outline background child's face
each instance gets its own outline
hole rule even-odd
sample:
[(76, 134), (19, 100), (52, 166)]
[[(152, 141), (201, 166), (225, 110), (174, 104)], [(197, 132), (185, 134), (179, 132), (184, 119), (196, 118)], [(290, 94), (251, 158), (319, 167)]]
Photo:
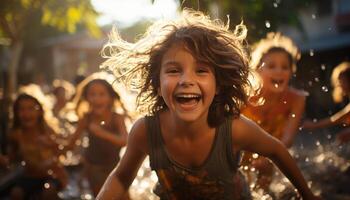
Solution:
[(346, 76), (347, 75), (341, 74), (340, 73), (338, 80), (339, 78), (339, 84), (344, 94), (346, 94), (350, 93), (350, 85), (349, 81)]
[(262, 59), (262, 63), (258, 71), (263, 81), (263, 88), (272, 92), (283, 92), (288, 86), (289, 81), (292, 74), (292, 70), (289, 58), (285, 52), (272, 52), (265, 55)]
[(216, 82), (215, 75), (212, 68), (207, 64), (198, 62), (187, 49), (185, 49), (183, 44), (174, 44), (164, 55), (161, 63), (159, 96), (160, 94), (162, 96), (170, 111), (183, 120), (188, 121), (193, 121), (203, 117), (207, 118), (208, 111), (216, 92)]
[(32, 128), (38, 125), (40, 116), (42, 115), (42, 111), (40, 110), (40, 106), (36, 104), (37, 103), (32, 100), (28, 99), (23, 99), (19, 102), (18, 107), (18, 115), (20, 122), (20, 123), (23, 128)]
[(97, 83), (92, 83), (94, 84), (90, 85), (88, 89), (86, 94), (86, 98), (90, 106), (92, 112), (96, 114), (102, 114), (106, 111), (111, 109), (113, 103), (113, 99), (109, 93), (107, 89), (103, 84)]

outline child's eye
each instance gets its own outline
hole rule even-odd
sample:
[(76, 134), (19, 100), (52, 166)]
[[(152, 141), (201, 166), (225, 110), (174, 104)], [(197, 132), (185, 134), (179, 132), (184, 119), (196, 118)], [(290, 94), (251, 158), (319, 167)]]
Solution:
[(208, 73), (210, 71), (208, 69), (200, 68), (202, 69), (198, 69), (197, 72), (198, 73)]
[(174, 68), (166, 70), (166, 73), (171, 73), (169, 74), (177, 73), (180, 71), (177, 69)]

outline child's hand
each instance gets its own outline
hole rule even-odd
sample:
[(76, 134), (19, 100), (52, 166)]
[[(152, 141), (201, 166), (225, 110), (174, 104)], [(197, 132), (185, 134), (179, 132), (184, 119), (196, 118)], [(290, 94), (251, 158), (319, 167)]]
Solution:
[(271, 162), (267, 159), (263, 157), (260, 157), (256, 159), (253, 159), (252, 164), (255, 168), (257, 170), (262, 173), (269, 173), (273, 168), (273, 166)]
[(90, 123), (88, 127), (91, 132), (95, 135), (97, 136), (102, 134), (100, 133), (103, 132), (104, 129), (101, 127), (102, 126), (96, 123)]
[(344, 132), (342, 132), (337, 135), (336, 137), (337, 141), (339, 141), (340, 144), (342, 144), (346, 143), (350, 141), (350, 132), (348, 131)]

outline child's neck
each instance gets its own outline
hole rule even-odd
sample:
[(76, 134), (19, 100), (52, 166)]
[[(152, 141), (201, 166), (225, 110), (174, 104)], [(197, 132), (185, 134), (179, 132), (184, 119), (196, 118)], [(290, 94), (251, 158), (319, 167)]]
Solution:
[(264, 99), (265, 97), (265, 101), (274, 102), (280, 101), (281, 99), (287, 91), (288, 89), (287, 87), (284, 91), (280, 92), (273, 92), (269, 90), (264, 90), (263, 88), (261, 95)]
[(167, 132), (170, 132), (177, 135), (179, 137), (193, 138), (192, 139), (203, 135), (203, 133), (207, 132), (212, 128), (208, 126), (207, 119), (201, 119), (190, 123), (188, 122), (183, 121), (172, 116), (170, 112), (165, 112), (164, 115), (165, 116), (161, 115), (161, 119), (165, 119), (163, 120), (160, 121), (162, 122)]
[(112, 114), (112, 112), (108, 110), (106, 111), (105, 111), (102, 113), (92, 113), (92, 117), (96, 120), (104, 120), (104, 121), (111, 118)]

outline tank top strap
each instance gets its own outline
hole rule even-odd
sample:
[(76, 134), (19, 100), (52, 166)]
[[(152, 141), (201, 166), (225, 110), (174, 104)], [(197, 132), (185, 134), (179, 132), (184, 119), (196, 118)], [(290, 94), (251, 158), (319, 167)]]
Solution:
[(239, 162), (240, 158), (240, 154), (238, 152), (238, 155), (235, 155), (232, 148), (232, 118), (230, 117), (229, 116), (219, 128), (220, 142), (222, 147), (223, 152), (226, 152), (227, 160), (231, 169), (232, 170), (236, 170), (238, 167)]
[(155, 116), (146, 116), (145, 119), (147, 134), (149, 149), (149, 156), (151, 169), (154, 170), (160, 167), (162, 158), (166, 158), (166, 157), (165, 153), (162, 147), (162, 141), (159, 125), (158, 115), (153, 115)]

